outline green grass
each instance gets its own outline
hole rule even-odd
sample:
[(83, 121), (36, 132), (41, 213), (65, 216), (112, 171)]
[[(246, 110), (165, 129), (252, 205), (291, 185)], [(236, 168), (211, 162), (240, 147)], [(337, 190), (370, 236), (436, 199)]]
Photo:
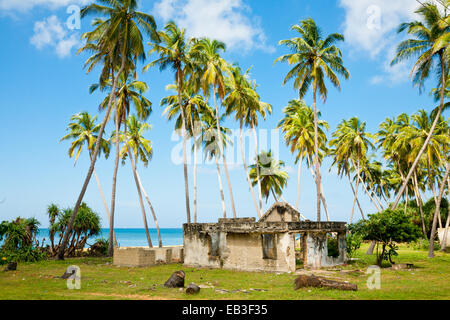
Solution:
[[(376, 256), (365, 256), (366, 244), (356, 254), (358, 261), (348, 265), (336, 267), (331, 270), (324, 270), (315, 274), (358, 284), (358, 291), (350, 292), (312, 288), (304, 288), (294, 291), (293, 286), (294, 274), (257, 273), (253, 272), (238, 272), (223, 270), (186, 268), (179, 264), (154, 266), (149, 268), (128, 268), (112, 266), (109, 258), (90, 258), (68, 259), (64, 261), (49, 260), (37, 263), (23, 263), (18, 265), (18, 270), (14, 272), (0, 272), (0, 299), (209, 299), (333, 299), (450, 299), (450, 255), (437, 251), (435, 259), (428, 259), (426, 251), (414, 250), (405, 246), (400, 246), (399, 255), (395, 261), (399, 263), (414, 263), (415, 269), (398, 271), (387, 269), (381, 269), (381, 290), (369, 290), (366, 285), (368, 276), (365, 272), (368, 266), (374, 264)], [(193, 282), (199, 285), (213, 284), (215, 288), (203, 288), (198, 295), (190, 296), (177, 289), (168, 289), (161, 286), (173, 272), (182, 269), (186, 274), (186, 285)], [(69, 265), (77, 265), (81, 268), (82, 288), (78, 290), (67, 290), (66, 281), (56, 277), (61, 276)], [(265, 292), (252, 291), (248, 293), (237, 292), (233, 293), (219, 293), (214, 289), (236, 290), (265, 289)], [(360, 270), (353, 272), (341, 272), (341, 270)]]

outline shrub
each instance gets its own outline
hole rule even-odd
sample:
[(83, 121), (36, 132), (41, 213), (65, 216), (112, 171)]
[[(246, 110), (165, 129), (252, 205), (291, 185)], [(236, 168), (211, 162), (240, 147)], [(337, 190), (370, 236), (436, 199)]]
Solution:
[(46, 258), (46, 254), (44, 250), (40, 248), (36, 240), (36, 236), (39, 231), (38, 227), (40, 223), (34, 218), (26, 219), (18, 217), (17, 219), (10, 222), (4, 220), (0, 225), (0, 240), (2, 244), (0, 248), (0, 264), (5, 264), (11, 262), (34, 262)]
[(100, 238), (99, 240), (98, 238), (94, 244), (90, 246), (89, 251), (89, 255), (98, 256), (106, 256), (108, 252), (108, 246), (109, 242), (108, 240), (104, 238)]
[(370, 215), (368, 219), (360, 222), (353, 227), (353, 230), (365, 240), (375, 241), (381, 245), (381, 253), (378, 252), (378, 245), (377, 248), (377, 263), (380, 267), (383, 261), (384, 260), (388, 261), (394, 265), (392, 258), (398, 255), (396, 242), (408, 242), (417, 240), (422, 235), (419, 227), (411, 222), (410, 218), (404, 214), (402, 210), (393, 210), (387, 209), (379, 213)]
[[(99, 234), (101, 230), (99, 215), (92, 210), (87, 204), (83, 202), (80, 207), (70, 234), (69, 235), (69, 241), (68, 248), (65, 253), (69, 256), (76, 255), (77, 251), (82, 251), (89, 239)], [(53, 255), (57, 253), (62, 242), (63, 236), (67, 229), (72, 213), (73, 209), (68, 208), (68, 209), (61, 210), (55, 205), (50, 205), (48, 210), (50, 219), (50, 234), (53, 235), (58, 234), (59, 238), (59, 243), (53, 243), (53, 239), (51, 235), (51, 251)]]
[(354, 233), (350, 232), (348, 232), (346, 236), (346, 241), (347, 245), (346, 250), (348, 257), (352, 258), (357, 250), (359, 249), (362, 243), (363, 239), (363, 237), (359, 234), (355, 232)]

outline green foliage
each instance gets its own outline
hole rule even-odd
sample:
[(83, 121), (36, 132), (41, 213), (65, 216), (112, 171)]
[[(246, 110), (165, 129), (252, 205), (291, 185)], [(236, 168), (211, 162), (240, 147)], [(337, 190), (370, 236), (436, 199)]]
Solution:
[[(435, 202), (433, 197), (424, 203), (422, 208), (424, 216), (426, 234), (429, 239), (431, 231), (436, 205)], [(422, 223), (421, 218), (420, 211), (415, 199), (412, 200), (408, 201), (408, 206), (406, 212), (407, 216), (411, 219), (412, 223), (421, 228)], [(441, 221), (445, 222), (447, 218), (448, 214), (448, 200), (444, 197), (442, 197), (440, 208)], [(404, 208), (405, 203), (401, 202), (397, 208)]]
[[(101, 230), (100, 218), (98, 214), (91, 209), (87, 204), (83, 202), (80, 207), (77, 215), (75, 219), (73, 227), (69, 236), (69, 247), (67, 251), (67, 255), (74, 255), (77, 250), (82, 250), (86, 244), (88, 239), (99, 234)], [(57, 214), (55, 214), (55, 220), (53, 224), (50, 220), (50, 232), (59, 235), (60, 240), (60, 244), (52, 244), (51, 252), (57, 252), (64, 234), (68, 227), (69, 222), (72, 215), (72, 208), (68, 208), (63, 210), (58, 210)]]
[(7, 221), (3, 221), (0, 225), (0, 241), (2, 241), (0, 249), (0, 264), (5, 264), (9, 262), (35, 262), (43, 259), (46, 257), (46, 253), (40, 248), (38, 243), (36, 240), (36, 236), (39, 231), (38, 227), (40, 223), (34, 218), (25, 219), (19, 217), (11, 222)]
[(397, 255), (397, 247), (396, 243), (413, 241), (419, 238), (421, 234), (419, 227), (412, 223), (410, 218), (406, 215), (405, 215), (401, 209), (395, 210), (387, 209), (379, 213), (370, 215), (368, 220), (361, 221), (356, 224), (351, 229), (361, 236), (365, 240), (375, 241), (379, 244), (381, 244), (381, 254), (378, 254), (378, 245), (377, 248), (377, 263), (380, 267), (384, 260), (394, 263), (391, 258)]
[(358, 233), (353, 233), (349, 232), (346, 236), (346, 240), (347, 248), (346, 247), (347, 256), (351, 258), (353, 257), (355, 253), (361, 246), (363, 239), (363, 237)]
[(335, 258), (339, 256), (339, 251), (338, 242), (337, 238), (333, 237), (328, 237), (327, 240), (328, 256), (332, 257), (336, 257)]
[(92, 245), (90, 246), (89, 251), (89, 255), (96, 256), (106, 256), (108, 252), (109, 241), (107, 239), (103, 238), (100, 238), (96, 240), (96, 242)]
[[(421, 238), (410, 243), (409, 246), (415, 250), (423, 250), (428, 251), (429, 249), (429, 240), (427, 239)], [(434, 250), (436, 251), (440, 250), (440, 245), (439, 241), (435, 241), (434, 244)]]

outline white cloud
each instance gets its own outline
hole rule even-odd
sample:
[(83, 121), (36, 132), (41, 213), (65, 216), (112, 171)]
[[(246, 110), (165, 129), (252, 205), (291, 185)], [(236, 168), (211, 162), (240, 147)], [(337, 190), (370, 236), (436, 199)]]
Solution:
[(23, 12), (28, 11), (38, 6), (45, 7), (52, 9), (55, 9), (75, 4), (76, 5), (84, 5), (92, 1), (90, 0), (0, 0), (0, 10), (5, 11), (18, 11)]
[(399, 24), (405, 21), (409, 21), (416, 18), (414, 12), (419, 4), (414, 0), (360, 0), (356, 1), (352, 0), (340, 0), (340, 6), (344, 8), (346, 12), (344, 24), (344, 34), (347, 43), (356, 49), (367, 51), (372, 57), (376, 56), (392, 43), (396, 38), (396, 30)]
[(241, 0), (162, 0), (155, 4), (154, 9), (155, 15), (162, 17), (164, 21), (175, 20), (181, 27), (186, 28), (188, 35), (194, 37), (207, 37), (220, 40), (226, 43), (227, 47), (231, 50), (241, 50), (260, 49), (271, 52), (274, 48), (266, 44), (266, 36), (261, 28), (257, 17), (251, 17), (251, 9)]
[(417, 20), (418, 16), (415, 12), (420, 4), (415, 0), (345, 0), (340, 0), (339, 5), (344, 8), (346, 14), (343, 26), (345, 39), (354, 52), (362, 52), (369, 55), (374, 60), (380, 61), (380, 73), (371, 77), (369, 81), (372, 85), (383, 84), (394, 85), (403, 82), (409, 81), (410, 63), (400, 63), (390, 67), (390, 63), (395, 56), (396, 47), (400, 41), (406, 39), (406, 36), (397, 34), (397, 29), (400, 23)]
[(61, 58), (69, 56), (72, 48), (80, 44), (80, 42), (78, 39), (78, 34), (69, 34), (68, 30), (55, 15), (53, 15), (42, 21), (35, 22), (34, 27), (34, 34), (30, 40), (31, 44), (33, 44), (36, 48), (41, 49), (45, 47), (54, 47), (57, 55)]

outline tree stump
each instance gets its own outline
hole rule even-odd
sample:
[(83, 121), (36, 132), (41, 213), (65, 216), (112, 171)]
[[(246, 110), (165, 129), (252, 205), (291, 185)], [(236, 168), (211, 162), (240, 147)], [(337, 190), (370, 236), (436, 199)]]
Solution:
[(175, 271), (171, 276), (164, 284), (165, 287), (172, 288), (183, 288), (184, 286), (185, 275), (184, 271)]
[(314, 276), (314, 275), (309, 276), (305, 275), (301, 275), (295, 279), (295, 286), (294, 290), (298, 290), (299, 288), (306, 287), (316, 287), (332, 289), (344, 290), (353, 291), (357, 291), (357, 285), (355, 284), (343, 282), (336, 281), (323, 278)]
[(186, 294), (195, 294), (199, 293), (200, 289), (200, 287), (193, 283), (190, 283), (187, 288), (186, 290)]
[(4, 271), (15, 271), (17, 268), (17, 262), (9, 262)]

